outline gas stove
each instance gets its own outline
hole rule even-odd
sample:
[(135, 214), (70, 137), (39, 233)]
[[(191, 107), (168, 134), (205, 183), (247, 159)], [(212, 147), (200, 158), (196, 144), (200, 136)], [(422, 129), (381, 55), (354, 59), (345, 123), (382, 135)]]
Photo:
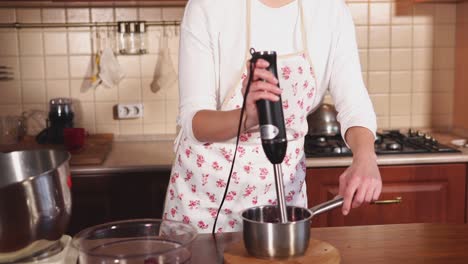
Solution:
[[(450, 153), (461, 152), (446, 145), (441, 144), (429, 134), (416, 130), (411, 129), (406, 132), (408, 133), (403, 133), (398, 130), (387, 130), (377, 134), (377, 138), (374, 145), (376, 154), (381, 155), (397, 154), (438, 153)], [(341, 135), (331, 136), (315, 136), (307, 135), (305, 138), (304, 148), (306, 157), (329, 157), (352, 156), (351, 150), (347, 147), (342, 138)]]

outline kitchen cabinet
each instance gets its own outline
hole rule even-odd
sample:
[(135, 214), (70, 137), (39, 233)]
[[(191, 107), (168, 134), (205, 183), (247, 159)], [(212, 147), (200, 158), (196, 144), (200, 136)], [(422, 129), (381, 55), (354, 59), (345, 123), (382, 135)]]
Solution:
[[(399, 166), (384, 166), (380, 168), (383, 184), (383, 189), (378, 204), (369, 204), (352, 210), (348, 216), (343, 216), (340, 210), (335, 210), (315, 217), (312, 222), (312, 226), (320, 227), (331, 226), (344, 226), (413, 223), (465, 223), (465, 209), (466, 201), (465, 195), (467, 171), (467, 164), (442, 164)], [(338, 194), (339, 176), (346, 168), (319, 168), (315, 169), (308, 169), (306, 181), (308, 192), (308, 200), (309, 206), (331, 199)]]
[(168, 186), (170, 171), (156, 172), (136, 172), (114, 173), (102, 174), (72, 175), (72, 215), (67, 234), (74, 235), (79, 231), (90, 226), (112, 221), (140, 218), (161, 218), (167, 185)]

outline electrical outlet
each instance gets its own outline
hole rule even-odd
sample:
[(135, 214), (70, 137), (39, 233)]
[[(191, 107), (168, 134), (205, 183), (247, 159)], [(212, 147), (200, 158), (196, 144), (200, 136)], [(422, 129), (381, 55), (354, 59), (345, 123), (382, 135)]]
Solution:
[(139, 103), (135, 104), (118, 104), (117, 107), (117, 115), (119, 119), (129, 119), (138, 118), (143, 116), (143, 104)]

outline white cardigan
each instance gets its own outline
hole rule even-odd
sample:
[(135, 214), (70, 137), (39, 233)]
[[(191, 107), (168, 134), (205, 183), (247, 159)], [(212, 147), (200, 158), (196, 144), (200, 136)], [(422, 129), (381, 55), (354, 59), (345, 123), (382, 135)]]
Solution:
[[(246, 55), (249, 47), (246, 42), (246, 0), (190, 0), (187, 5), (181, 27), (179, 62), (179, 75), (180, 99), (178, 123), (183, 133), (194, 141), (198, 142), (193, 134), (192, 125), (193, 116), (202, 109), (219, 110), (222, 103), (228, 91), (239, 82), (240, 77), (245, 67)], [(353, 126), (366, 127), (375, 134), (376, 128), (376, 117), (362, 77), (355, 35), (354, 23), (344, 0), (302, 0), (304, 19), (308, 44), (308, 49), (315, 71), (318, 84), (317, 95), (318, 99), (313, 107), (316, 108), (328, 87), (333, 98), (337, 110), (343, 138), (347, 129)]]

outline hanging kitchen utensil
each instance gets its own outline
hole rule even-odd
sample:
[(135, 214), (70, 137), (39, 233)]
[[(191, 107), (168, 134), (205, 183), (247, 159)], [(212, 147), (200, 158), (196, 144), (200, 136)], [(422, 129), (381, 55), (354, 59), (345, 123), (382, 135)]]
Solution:
[(177, 81), (177, 74), (174, 67), (170, 54), (169, 39), (171, 34), (165, 25), (163, 28), (162, 36), (160, 38), (160, 44), (159, 57), (155, 69), (154, 73), (153, 80), (150, 86), (153, 93), (155, 93), (163, 89), (169, 90), (173, 88), (172, 86), (176, 85)]

